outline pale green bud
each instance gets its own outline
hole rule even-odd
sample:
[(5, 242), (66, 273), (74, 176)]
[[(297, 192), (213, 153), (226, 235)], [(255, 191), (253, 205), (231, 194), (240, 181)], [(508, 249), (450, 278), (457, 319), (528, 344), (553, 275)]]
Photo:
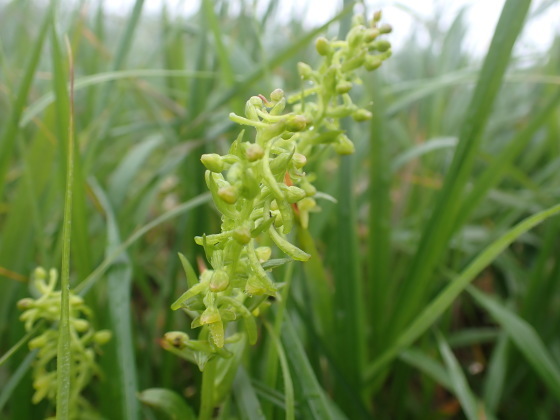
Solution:
[(200, 321), (201, 325), (205, 325), (214, 323), (219, 322), (221, 322), (221, 318), (218, 309), (214, 307), (208, 307), (201, 315), (200, 317)]
[(164, 334), (164, 340), (170, 345), (174, 347), (179, 349), (183, 349), (186, 345), (189, 340), (189, 336), (185, 333), (181, 331), (172, 331)]
[(382, 63), (382, 59), (381, 61), (377, 56), (371, 56), (367, 55), (365, 59), (365, 64), (364, 66), (367, 71), (372, 71), (380, 67)]
[(245, 226), (242, 226), (233, 231), (233, 235), (234, 240), (243, 245), (244, 244), (248, 244), (251, 239), (251, 232), (249, 228)]
[(342, 94), (347, 93), (352, 89), (353, 85), (351, 82), (347, 81), (340, 81), (336, 86), (336, 90), (338, 94)]
[(296, 186), (289, 186), (287, 189), (286, 193), (286, 197), (289, 203), (295, 203), (306, 197), (306, 192), (302, 189)]
[(225, 202), (229, 204), (235, 204), (237, 201), (239, 196), (238, 191), (234, 186), (228, 185), (230, 186), (225, 186), (218, 189), (217, 195)]
[(317, 191), (315, 186), (314, 186), (310, 183), (306, 181), (299, 186), (306, 192), (306, 196), (309, 197), (310, 197), (316, 194)]
[(388, 24), (384, 24), (379, 27), (380, 34), (387, 34), (392, 32), (392, 26)]
[(391, 48), (391, 44), (389, 41), (385, 40), (378, 40), (373, 44), (374, 48), (381, 52), (383, 52), (387, 51)]
[(338, 141), (334, 144), (334, 148), (337, 153), (343, 155), (353, 154), (355, 152), (355, 148), (353, 143), (352, 142), (348, 137), (344, 135), (340, 135), (337, 140)]
[(264, 155), (264, 150), (259, 144), (253, 143), (247, 147), (246, 152), (246, 156), (249, 162), (253, 162), (258, 160), (262, 158)]
[(360, 25), (353, 28), (352, 28), (348, 34), (347, 39), (350, 49), (353, 49), (357, 47), (361, 42), (363, 38), (364, 34), (364, 27)]
[(302, 169), (300, 168), (304, 167), (307, 162), (306, 156), (302, 154), (298, 153), (294, 153), (294, 154), (292, 157), (292, 161), (294, 165), (297, 169)]
[(23, 298), (17, 302), (17, 305), (18, 309), (23, 310), (29, 309), (29, 308), (33, 307), (35, 302), (33, 299), (29, 298)]
[(300, 115), (296, 115), (294, 116), (290, 116), (287, 121), (286, 126), (286, 130), (292, 132), (299, 132), (305, 130), (307, 124), (307, 120), (304, 116)]
[(201, 161), (207, 169), (213, 172), (218, 173), (222, 172), (224, 169), (224, 164), (223, 159), (220, 155), (213, 153), (209, 154), (203, 154), (200, 159)]
[(210, 291), (215, 292), (220, 292), (224, 290), (228, 287), (229, 283), (229, 277), (227, 273), (223, 269), (215, 270), (210, 281), (209, 287)]
[(310, 78), (313, 72), (312, 68), (307, 64), (302, 62), (299, 62), (297, 66), (299, 75), (304, 79), (306, 79)]
[(72, 322), (73, 327), (74, 327), (77, 332), (83, 332), (87, 331), (89, 327), (89, 323), (87, 320), (81, 319), (74, 319)]
[(275, 89), (275, 90), (271, 92), (270, 97), (272, 101), (277, 102), (284, 98), (284, 91), (281, 89)]
[(371, 119), (373, 115), (370, 111), (363, 109), (358, 109), (352, 114), (352, 118), (356, 121), (359, 122), (366, 121)]
[(376, 39), (380, 34), (380, 33), (379, 29), (375, 28), (369, 28), (365, 31), (364, 35), (364, 39), (366, 42), (370, 42)]
[(373, 18), (373, 22), (375, 22), (375, 23), (380, 21), (382, 17), (382, 12), (383, 11), (379, 10), (375, 12), (374, 13)]
[(47, 345), (49, 340), (45, 336), (44, 334), (40, 335), (41, 336), (36, 337), (29, 342), (28, 346), (30, 350), (41, 348)]
[(262, 263), (268, 261), (270, 258), (272, 253), (272, 249), (271, 248), (266, 246), (261, 246), (263, 247), (257, 247), (255, 250), (258, 260)]
[(318, 53), (322, 56), (326, 56), (332, 53), (332, 48), (330, 43), (325, 37), (321, 37), (316, 40), (315, 46)]
[(342, 71), (344, 72), (348, 72), (352, 70), (354, 70), (360, 67), (364, 63), (365, 57), (365, 51), (362, 51), (361, 53), (348, 60), (344, 61), (341, 67)]
[(103, 345), (110, 341), (112, 337), (112, 332), (108, 330), (100, 330), (95, 333), (93, 337), (93, 341), (99, 345)]

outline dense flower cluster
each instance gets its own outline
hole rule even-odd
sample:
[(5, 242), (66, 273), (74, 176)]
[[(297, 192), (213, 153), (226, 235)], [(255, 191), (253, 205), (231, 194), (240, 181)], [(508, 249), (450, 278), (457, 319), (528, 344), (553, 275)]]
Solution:
[[(33, 384), (35, 391), (32, 401), (36, 404), (46, 398), (54, 404), (56, 400), (57, 380), (56, 362), (59, 331), (57, 327), (61, 314), (61, 291), (55, 291), (58, 274), (54, 268), (48, 273), (41, 266), (34, 271), (33, 284), (39, 295), (36, 299), (30, 298), (21, 299), (18, 303), (18, 308), (24, 311), (19, 319), (24, 322), (26, 331), (31, 331), (41, 322), (42, 332), (29, 342), (29, 348), (38, 350), (33, 367)], [(95, 374), (99, 374), (99, 369), (95, 359), (95, 349), (109, 341), (111, 337), (111, 332), (107, 330), (94, 331), (91, 322), (92, 312), (81, 297), (70, 293), (70, 328), (72, 355), (72, 396), (70, 400), (74, 405), (71, 409), (71, 418), (83, 418), (84, 411), (90, 411), (87, 401), (80, 394)]]
[[(340, 119), (350, 116), (357, 121), (369, 120), (371, 112), (354, 104), (349, 94), (354, 84), (361, 83), (355, 72), (361, 68), (371, 71), (379, 67), (391, 54), (389, 42), (377, 38), (392, 30), (388, 25), (379, 25), (381, 14), (377, 12), (366, 27), (362, 19), (356, 18), (345, 40), (328, 40), (322, 37), (316, 41), (316, 50), (324, 58), (317, 70), (304, 63), (299, 63), (298, 70), (305, 86), (301, 92), (287, 99), (281, 89), (274, 90), (268, 98), (262, 95), (251, 97), (246, 104), (244, 117), (232, 113), (229, 118), (240, 125), (252, 127), (256, 133), (250, 140), (243, 130), (226, 155), (206, 154), (200, 159), (207, 169), (205, 177), (215, 205), (222, 215), (221, 233), (194, 238), (196, 243), (204, 247), (211, 268), (202, 272), (198, 280), (188, 262), (182, 258), (191, 287), (172, 305), (172, 309), (183, 309), (193, 316), (192, 328), (203, 327), (198, 340), (192, 340), (183, 332), (166, 333), (166, 346), (195, 353), (193, 358), (200, 360), (200, 353), (227, 355), (224, 344), (235, 337), (226, 338), (225, 325), (239, 318), (243, 319), (249, 341), (254, 343), (257, 337), (253, 314), (263, 300), (254, 296), (276, 296), (278, 288), (266, 271), (290, 260), (307, 261), (311, 256), (290, 242), (287, 238), (295, 223), (307, 229), (310, 212), (317, 210), (315, 198), (317, 192), (303, 168), (317, 147), (331, 146), (340, 154), (354, 153), (354, 146), (340, 127)], [(288, 258), (271, 260), (272, 248), (260, 245), (263, 236), (267, 236)], [(285, 112), (286, 105), (292, 105), (293, 112)]]

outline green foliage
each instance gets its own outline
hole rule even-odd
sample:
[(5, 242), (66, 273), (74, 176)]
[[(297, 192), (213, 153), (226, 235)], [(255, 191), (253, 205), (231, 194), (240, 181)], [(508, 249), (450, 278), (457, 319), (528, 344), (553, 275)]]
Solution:
[[(529, 54), (518, 39), (524, 27), (555, 8), (554, 2), (545, 2), (530, 10), (528, 0), (507, 0), (485, 59), (470, 53), (465, 9), (449, 24), (438, 15), (414, 19), (411, 35), (375, 73), (359, 72), (361, 81), (337, 74), (358, 64), (374, 69), (387, 48), (382, 36), (370, 41), (375, 51), (362, 52), (364, 32), (347, 39), (353, 57), (338, 50), (350, 25), (351, 3), (321, 27), (309, 28), (273, 1), (260, 0), (257, 14), (250, 1), (201, 1), (195, 15), (186, 17), (169, 5), (153, 13), (139, 0), (121, 15), (113, 15), (101, 1), (75, 5), (26, 1), (0, 2), (0, 378), (0, 418), (41, 419), (54, 414), (46, 400), (31, 405), (38, 350), (29, 352), (27, 343), (51, 329), (49, 319), (26, 331), (15, 303), (30, 295), (30, 275), (36, 266), (59, 267), (70, 246), (68, 280), (70, 301), (78, 295), (96, 316), (87, 319), (92, 331), (109, 330), (114, 334), (95, 360), (100, 372), (81, 393), (101, 418), (188, 418), (199, 412), (202, 418), (380, 418), (474, 418), (482, 412), (489, 418), (555, 418), (559, 416), (559, 274), (558, 169), (560, 39)], [(170, 303), (197, 286), (205, 264), (219, 263), (220, 246), (232, 241), (256, 250), (251, 264), (244, 249), (239, 262), (270, 278), (270, 297), (254, 294), (229, 305), (244, 316), (224, 324), (224, 344), (221, 348), (187, 321), (184, 304), (199, 299), (195, 294), (169, 310)], [(253, 203), (257, 224), (221, 230), (222, 215), (236, 216), (246, 201)], [(70, 130), (69, 50), (73, 55), (75, 80), (74, 130)], [(227, 271), (203, 284), (219, 289), (240, 280)], [(262, 162), (267, 149), (270, 165), (268, 198), (261, 196)], [(282, 86), (287, 109), (276, 116), (272, 111), (281, 97), (258, 97)], [(63, 235), (65, 195), (71, 193), (73, 210), (65, 212), (73, 230)], [(280, 121), (280, 135), (288, 130), (290, 139), (274, 140), (263, 133)], [(340, 125), (316, 124), (326, 110), (343, 121)], [(204, 163), (212, 173), (208, 178), (217, 205), (209, 206)], [(248, 168), (258, 180), (258, 195), (246, 181)], [(250, 121), (236, 143), (244, 150), (230, 150), (240, 131), (237, 123)], [(251, 98), (258, 121), (245, 113), (245, 100)], [(69, 162), (73, 162), (73, 186), (66, 185)], [(319, 208), (303, 227), (302, 213)], [(328, 151), (333, 148), (356, 153), (340, 157)], [(333, 67), (328, 91), (322, 91), (329, 68)], [(266, 201), (275, 216), (263, 221)], [(190, 312), (195, 318), (207, 310), (203, 305)], [(283, 178), (288, 169), (293, 186)], [(74, 153), (68, 150), (73, 133)]]

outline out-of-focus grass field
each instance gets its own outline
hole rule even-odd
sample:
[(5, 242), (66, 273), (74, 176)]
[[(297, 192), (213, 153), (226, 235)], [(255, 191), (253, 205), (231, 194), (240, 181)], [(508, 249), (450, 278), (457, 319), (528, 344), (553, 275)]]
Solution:
[[(314, 257), (307, 263), (295, 263), (275, 273), (276, 281), (290, 281), (289, 299), (276, 303), (263, 318), (273, 323), (280, 309), (289, 328), (282, 329), (280, 344), (289, 369), (283, 372), (275, 343), (262, 323), (259, 342), (243, 354), (241, 368), (219, 414), (220, 419), (280, 419), (290, 404), (299, 419), (434, 419), (459, 418), (550, 419), (560, 417), (560, 219), (554, 217), (560, 197), (560, 37), (529, 56), (513, 46), (526, 22), (548, 12), (554, 1), (540, 2), (529, 11), (529, 0), (507, 0), (488, 52), (477, 58), (465, 52), (466, 20), (461, 12), (448, 27), (436, 18), (416, 22), (409, 39), (375, 75), (363, 74), (363, 85), (352, 91), (358, 104), (374, 103), (372, 122), (346, 124), (357, 153), (346, 158), (323, 152), (305, 168), (316, 175), (318, 189), (337, 198), (337, 204), (321, 199), (322, 212), (312, 215), (310, 229), (295, 239)], [(72, 51), (75, 74), (75, 156), (71, 248), (71, 283), (94, 309), (96, 326), (113, 330), (113, 338), (99, 358), (103, 373), (85, 393), (102, 418), (129, 420), (167, 418), (136, 399), (137, 392), (156, 387), (172, 389), (197, 412), (200, 394), (200, 371), (161, 349), (159, 340), (167, 330), (189, 330), (190, 320), (168, 307), (187, 286), (177, 252), (194, 261), (204, 255), (193, 236), (219, 232), (219, 218), (210, 203), (199, 158), (202, 153), (225, 153), (239, 130), (227, 117), (231, 110), (241, 115), (248, 97), (280, 88), (293, 93), (302, 87), (296, 71), (297, 61), (317, 62), (313, 39), (320, 35), (337, 36), (339, 24), (352, 16), (351, 7), (317, 29), (305, 27), (298, 16), (278, 21), (278, 2), (262, 0), (264, 15), (255, 16), (252, 1), (201, 1), (199, 11), (188, 18), (163, 5), (159, 12), (145, 13), (139, 0), (125, 14), (110, 14), (100, 2), (41, 2), (0, 1), (0, 355), (5, 355), (25, 334), (15, 302), (29, 295), (28, 279), (35, 266), (60, 267), (70, 104), (67, 97), (68, 63), (66, 41)], [(0, 419), (40, 419), (55, 412), (45, 402), (32, 406), (32, 355), (24, 344), (0, 363)], [(430, 35), (428, 42), (418, 42), (417, 31)]]

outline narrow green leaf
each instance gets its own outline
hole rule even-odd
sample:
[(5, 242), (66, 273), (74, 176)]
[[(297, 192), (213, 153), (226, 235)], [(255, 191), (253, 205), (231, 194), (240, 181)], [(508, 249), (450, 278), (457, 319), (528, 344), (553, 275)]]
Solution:
[[(132, 334), (132, 322), (130, 314), (131, 301), (132, 271), (131, 265), (127, 254), (123, 252), (108, 269), (107, 274), (109, 312), (117, 361), (119, 369), (114, 374), (112, 379), (118, 382), (122, 397), (120, 411), (122, 418), (133, 420), (138, 418), (139, 412), (138, 402), (136, 395), (138, 388), (136, 374), (136, 368), (134, 346)], [(110, 256), (122, 247), (120, 235), (115, 216), (106, 194), (96, 182), (92, 180), (91, 185), (97, 199), (104, 209), (107, 220), (107, 237), (106, 256)]]
[(169, 420), (196, 420), (196, 416), (193, 410), (180, 395), (173, 391), (161, 388), (150, 388), (139, 393), (138, 397), (141, 402), (160, 411), (166, 415)]
[(39, 34), (33, 44), (33, 48), (30, 53), (22, 78), (15, 95), (15, 101), (12, 107), (6, 122), (3, 126), (0, 135), (0, 197), (2, 197), (5, 184), (5, 179), (15, 143), (18, 137), (19, 123), (32, 82), (37, 67), (40, 59), (43, 46), (54, 12), (55, 2), (53, 1), (45, 14), (39, 30)]
[(481, 417), (478, 411), (476, 400), (470, 388), (459, 363), (444, 338), (438, 330), (436, 333), (436, 337), (439, 349), (442, 355), (448, 370), (452, 388), (460, 403), (466, 415), (469, 420), (477, 420)]
[(267, 322), (265, 322), (265, 326), (274, 345), (279, 359), (283, 377), (284, 385), (286, 420), (294, 420), (295, 416), (295, 404), (293, 383), (286, 355), (279, 338), (277, 336), (272, 326)]
[(396, 341), (366, 369), (365, 375), (366, 381), (372, 382), (384, 367), (389, 363), (404, 349), (408, 347), (430, 327), (452, 304), (457, 297), (482, 270), (489, 264), (506, 248), (521, 235), (548, 218), (560, 213), (560, 205), (557, 205), (529, 217), (515, 226), (483, 250), (475, 260), (471, 262), (461, 274), (456, 278), (434, 299), (425, 308), (405, 330), (401, 333)]
[(411, 321), (425, 303), (426, 297), (431, 289), (434, 268), (447, 246), (449, 239), (458, 228), (456, 220), (461, 203), (461, 196), (466, 185), (482, 140), (482, 135), (492, 111), (514, 44), (520, 32), (530, 4), (530, 0), (508, 0), (505, 4), (479, 77), (473, 96), (467, 109), (467, 113), (459, 135), (459, 141), (451, 166), (447, 172), (444, 185), (439, 194), (429, 222), (424, 226), (418, 250), (409, 267), (407, 281), (399, 297), (401, 304), (392, 323), (394, 335), (400, 334)]
[(245, 369), (241, 366), (240, 366), (234, 381), (233, 392), (239, 411), (241, 418), (249, 420), (265, 420), (264, 414), (255, 392), (255, 390)]
[(328, 398), (319, 383), (308, 360), (299, 338), (290, 319), (285, 317), (285, 321), (282, 327), (282, 334), (281, 338), (289, 362), (291, 367), (292, 377), (299, 390), (300, 404), (305, 407), (308, 417), (305, 418), (326, 420), (339, 418), (335, 410), (331, 408)]
[(468, 287), (468, 291), (482, 307), (487, 310), (490, 314), (504, 329), (511, 340), (524, 356), (546, 385), (551, 393), (560, 401), (560, 368), (533, 327), (524, 320), (501, 304), (497, 301), (489, 297), (472, 287)]
[(116, 249), (110, 255), (106, 256), (100, 265), (85, 279), (74, 289), (83, 295), (94, 285), (113, 262), (135, 242), (152, 229), (171, 219), (209, 202), (211, 197), (209, 193), (204, 193), (192, 199), (161, 215), (152, 221), (143, 226), (136, 231), (129, 237)]
[(66, 420), (70, 418), (70, 393), (72, 378), (72, 356), (70, 328), (70, 252), (72, 225), (72, 213), (74, 170), (74, 105), (73, 82), (73, 58), (69, 56), (70, 69), (69, 73), (70, 78), (68, 130), (66, 154), (66, 179), (62, 239), (63, 246), (62, 253), (61, 276), (61, 309), (57, 353), (57, 388), (56, 411), (58, 419)]
[(452, 386), (450, 377), (443, 365), (423, 352), (414, 348), (410, 348), (402, 351), (399, 355), (399, 359), (429, 376), (438, 383), (438, 384), (451, 391), (452, 390)]

